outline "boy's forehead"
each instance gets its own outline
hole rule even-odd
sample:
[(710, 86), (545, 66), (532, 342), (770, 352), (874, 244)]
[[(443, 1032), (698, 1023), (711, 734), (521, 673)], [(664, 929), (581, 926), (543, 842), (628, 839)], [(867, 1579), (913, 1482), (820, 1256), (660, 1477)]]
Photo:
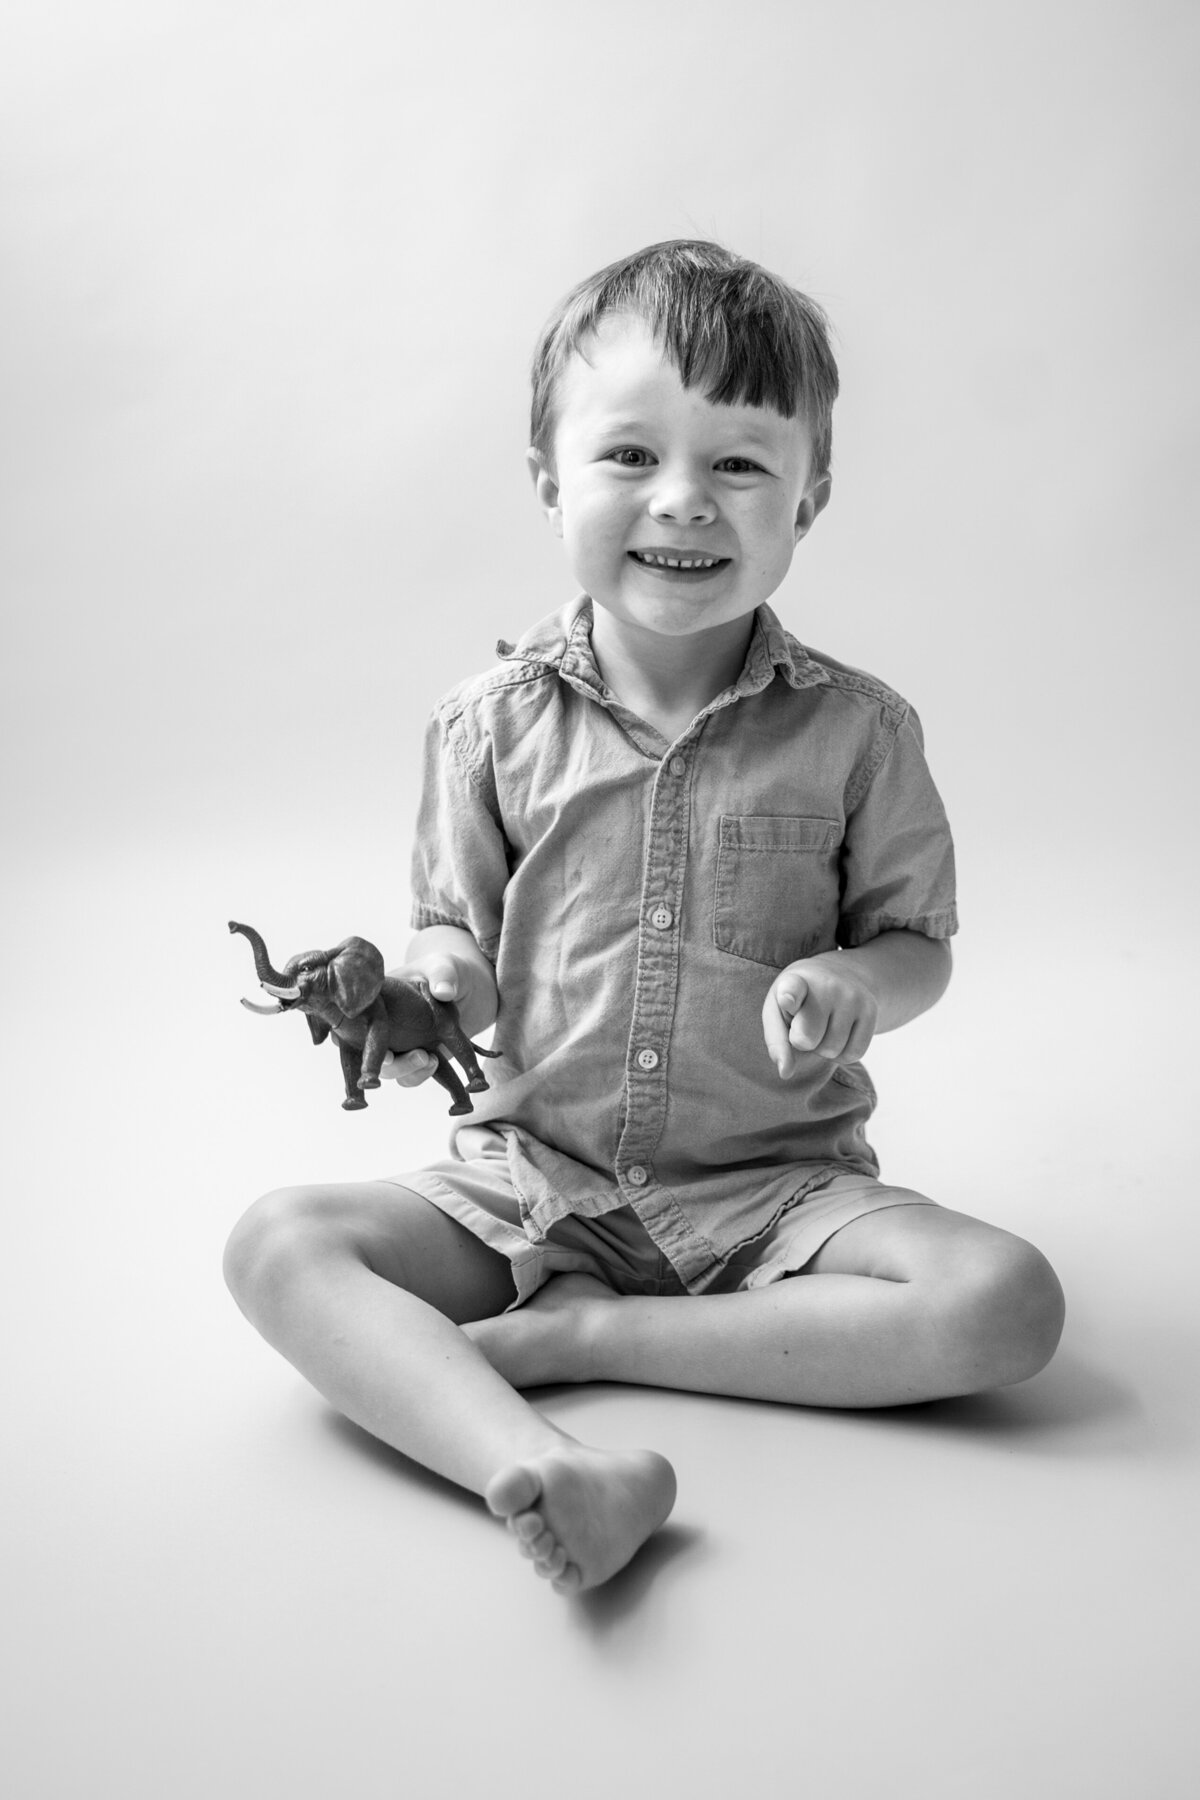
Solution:
[(736, 402), (729, 404), (709, 399), (701, 382), (685, 388), (679, 371), (647, 321), (633, 313), (608, 314), (570, 355), (559, 378), (555, 409), (558, 425), (633, 425), (668, 410), (681, 411), (724, 427), (736, 425), (739, 430), (773, 442), (798, 430), (806, 436), (801, 418), (786, 418), (773, 409)]
[(569, 407), (601, 407), (656, 394), (675, 394), (682, 388), (681, 377), (648, 322), (638, 315), (629, 312), (608, 314), (582, 339), (567, 360), (560, 377), (558, 401), (559, 416)]

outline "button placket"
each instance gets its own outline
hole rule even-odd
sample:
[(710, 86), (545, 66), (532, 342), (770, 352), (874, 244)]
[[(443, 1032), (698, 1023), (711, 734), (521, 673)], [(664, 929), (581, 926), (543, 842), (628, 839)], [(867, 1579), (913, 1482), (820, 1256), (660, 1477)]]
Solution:
[(687, 817), (690, 804), (690, 761), (677, 754), (659, 766), (652, 791), (648, 825), (634, 1005), (630, 1026), (624, 1120), (617, 1152), (617, 1172), (647, 1223), (660, 1212), (673, 1214), (677, 1208), (666, 1189), (655, 1196), (654, 1159), (666, 1118), (666, 1054), (674, 1012), (679, 962), (678, 922), (687, 856)]

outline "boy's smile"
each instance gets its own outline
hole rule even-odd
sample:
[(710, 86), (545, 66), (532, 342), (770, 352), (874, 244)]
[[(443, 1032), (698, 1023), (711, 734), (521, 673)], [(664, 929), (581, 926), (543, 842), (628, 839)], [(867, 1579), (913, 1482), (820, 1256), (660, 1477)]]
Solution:
[(559, 381), (552, 469), (531, 452), (538, 495), (553, 529), (561, 536), (578, 582), (616, 622), (669, 637), (687, 636), (746, 617), (776, 590), (786, 573), (796, 544), (825, 502), (829, 481), (809, 482), (811, 443), (805, 423), (763, 407), (712, 403), (699, 387), (687, 388), (643, 320), (626, 314), (606, 317), (584, 353), (573, 356)]

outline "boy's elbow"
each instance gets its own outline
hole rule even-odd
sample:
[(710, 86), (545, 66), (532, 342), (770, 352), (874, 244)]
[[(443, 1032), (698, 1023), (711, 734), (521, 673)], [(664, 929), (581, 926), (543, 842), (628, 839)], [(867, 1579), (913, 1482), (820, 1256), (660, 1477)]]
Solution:
[(952, 971), (952, 953), (949, 939), (936, 938), (914, 929), (896, 928), (877, 941), (888, 944), (888, 960), (896, 974), (919, 987), (927, 1004), (932, 1005), (948, 987)]
[(917, 1016), (933, 1007), (943, 996), (950, 982), (952, 971), (952, 951), (948, 940), (929, 937), (919, 933), (909, 932), (904, 934), (910, 941), (907, 952), (916, 964), (910, 963), (910, 1005), (914, 1008), (909, 1016)]

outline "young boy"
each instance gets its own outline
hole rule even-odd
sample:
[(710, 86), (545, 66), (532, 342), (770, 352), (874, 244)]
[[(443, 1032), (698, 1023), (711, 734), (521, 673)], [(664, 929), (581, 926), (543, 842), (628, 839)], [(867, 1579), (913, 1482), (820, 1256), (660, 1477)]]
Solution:
[[(416, 935), (408, 955), (477, 1035), (495, 1021), (500, 1060), (446, 1161), (387, 1181), (268, 1194), (233, 1232), (226, 1264), (231, 1288), (250, 1320), (338, 1409), (389, 1444), (481, 1495), (560, 1592), (607, 1580), (667, 1516), (676, 1494), (672, 1467), (653, 1451), (601, 1451), (567, 1437), (527, 1404), (518, 1390), (555, 1381), (614, 1380), (836, 1407), (899, 1405), (1022, 1380), (1046, 1364), (1062, 1330), (1062, 1290), (1042, 1255), (1017, 1238), (882, 1181), (864, 1130), (875, 1096), (861, 1059), (873, 1038), (933, 1006), (948, 982), (955, 920), (951, 840), (911, 708), (877, 680), (797, 644), (766, 605), (830, 494), (830, 416), (838, 379), (821, 310), (768, 272), (707, 243), (671, 242), (645, 249), (580, 284), (549, 321), (535, 359), (531, 467), (538, 500), (585, 594), (442, 702), (432, 722), (414, 868)], [(427, 1077), (433, 1058), (415, 1051), (387, 1071), (407, 1086)]]

